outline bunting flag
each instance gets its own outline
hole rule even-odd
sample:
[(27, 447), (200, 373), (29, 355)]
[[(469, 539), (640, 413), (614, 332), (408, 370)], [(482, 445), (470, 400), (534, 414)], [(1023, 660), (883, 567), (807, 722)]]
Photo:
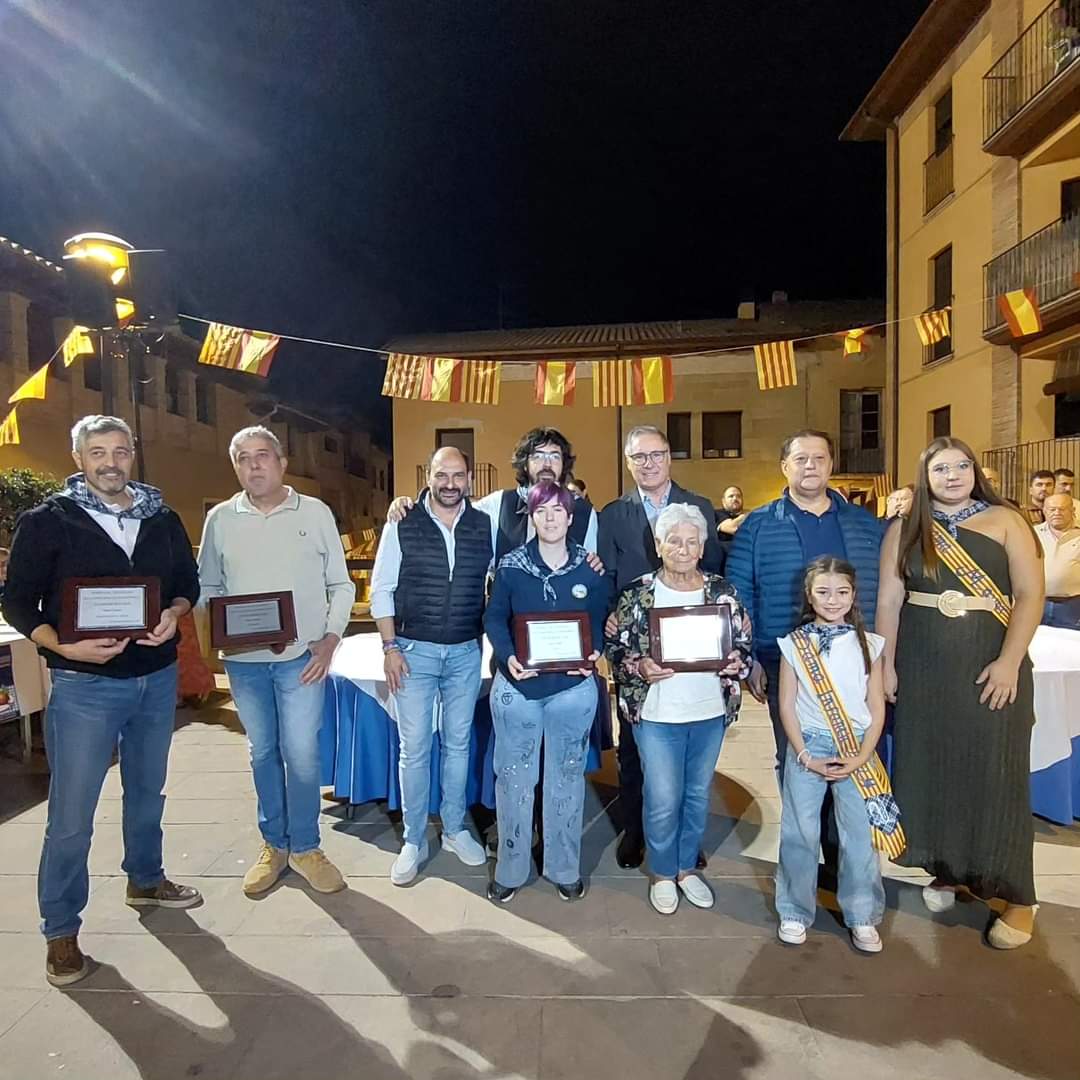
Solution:
[(501, 365), (498, 361), (416, 356), (407, 354), (390, 353), (388, 357), (387, 369), (382, 392), (386, 396), (417, 400), (498, 405), (501, 379)]
[(1042, 332), (1043, 326), (1035, 289), (1029, 288), (1005, 292), (997, 297), (997, 304), (1008, 326), (1013, 337), (1018, 338)]
[(69, 367), (82, 355), (93, 355), (94, 351), (93, 341), (90, 336), (88, 328), (81, 326), (74, 326), (66, 338), (62, 346), (63, 362), (65, 367)]
[(631, 360), (633, 388), (633, 404), (638, 405), (649, 405), (670, 403), (674, 396), (674, 384), (670, 357), (657, 356)]
[(759, 388), (765, 390), (796, 386), (798, 382), (795, 356), (794, 341), (782, 341), (753, 346), (754, 350)]
[(928, 311), (912, 318), (923, 346), (930, 346), (950, 336), (950, 307)]
[(539, 405), (570, 406), (574, 404), (576, 385), (576, 363), (572, 361), (541, 361), (536, 366), (534, 401)]
[(629, 362), (620, 360), (601, 360), (592, 362), (593, 396), (593, 403), (595, 407), (627, 406), (633, 403), (633, 381)]
[(0, 446), (7, 445), (18, 445), (20, 442), (20, 437), (15, 407), (14, 407), (0, 425)]
[(281, 337), (266, 332), (250, 330), (217, 323), (211, 323), (198, 359), (199, 363), (231, 369), (264, 377), (268, 374)]
[(427, 358), (407, 354), (389, 353), (382, 393), (385, 396), (416, 400), (421, 398), (424, 375), (427, 368)]
[(843, 348), (843, 355), (845, 356), (862, 353), (870, 348), (870, 341), (866, 336), (869, 331), (865, 328), (855, 328), (847, 331), (844, 337)]
[(23, 400), (44, 400), (46, 396), (46, 385), (49, 363), (47, 363), (27, 379), (8, 399), (9, 403), (13, 403)]

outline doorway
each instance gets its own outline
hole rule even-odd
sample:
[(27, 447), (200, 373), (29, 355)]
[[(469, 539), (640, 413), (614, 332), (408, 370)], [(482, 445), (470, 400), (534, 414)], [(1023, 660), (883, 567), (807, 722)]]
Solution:
[(468, 466), (472, 469), (475, 461), (474, 450), (474, 430), (470, 428), (456, 428), (452, 429), (436, 429), (434, 451), (448, 446), (458, 449), (465, 455)]

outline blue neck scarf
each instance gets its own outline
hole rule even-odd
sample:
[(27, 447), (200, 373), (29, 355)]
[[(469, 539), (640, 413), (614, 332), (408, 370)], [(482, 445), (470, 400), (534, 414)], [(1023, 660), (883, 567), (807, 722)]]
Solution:
[(811, 623), (806, 626), (809, 631), (817, 636), (819, 653), (823, 658), (828, 656), (833, 642), (848, 633), (854, 632), (854, 626), (848, 623), (823, 625), (815, 623)]
[(953, 514), (934, 509), (932, 513), (933, 519), (941, 524), (955, 540), (958, 535), (958, 528), (960, 524), (989, 507), (985, 501), (976, 500), (976, 501)]

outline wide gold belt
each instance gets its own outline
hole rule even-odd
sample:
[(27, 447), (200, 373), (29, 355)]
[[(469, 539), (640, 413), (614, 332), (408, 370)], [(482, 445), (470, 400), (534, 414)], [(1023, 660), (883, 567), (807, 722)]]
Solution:
[(957, 590), (947, 590), (939, 594), (913, 591), (908, 593), (906, 601), (912, 605), (937, 609), (945, 617), (954, 618), (962, 616), (972, 610), (994, 612), (996, 604), (994, 598), (968, 595)]

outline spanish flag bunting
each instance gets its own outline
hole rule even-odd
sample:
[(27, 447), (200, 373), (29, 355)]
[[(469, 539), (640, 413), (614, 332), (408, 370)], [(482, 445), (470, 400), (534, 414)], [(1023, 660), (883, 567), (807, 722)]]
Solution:
[(383, 396), (417, 400), (421, 398), (424, 375), (427, 368), (427, 357), (396, 353), (389, 353), (386, 372), (382, 389)]
[(843, 348), (843, 355), (845, 356), (862, 353), (870, 348), (870, 340), (865, 336), (869, 333), (867, 328), (855, 328), (847, 331), (844, 337)]
[(937, 343), (950, 335), (950, 308), (931, 310), (914, 317), (915, 326), (921, 341), (925, 347)]
[(46, 385), (49, 363), (46, 363), (9, 396), (9, 403), (14, 403), (23, 400), (43, 400), (46, 396)]
[(18, 445), (20, 442), (20, 438), (15, 407), (13, 408), (0, 425), (0, 446), (7, 445)]
[(784, 341), (754, 345), (754, 351), (759, 389), (766, 390), (795, 386), (798, 381), (794, 345), (794, 341)]
[(672, 401), (674, 396), (674, 387), (671, 357), (656, 356), (642, 358), (631, 361), (633, 384), (633, 399), (635, 405), (650, 405), (668, 403)]
[(92, 355), (94, 351), (93, 343), (87, 328), (82, 326), (74, 326), (64, 341), (62, 348), (63, 362), (65, 367), (69, 367), (82, 355)]
[(212, 322), (198, 359), (199, 363), (231, 369), (264, 377), (268, 374), (281, 337), (266, 332), (250, 330)]
[(541, 361), (536, 366), (534, 401), (537, 405), (571, 406), (574, 402), (576, 386), (576, 363), (572, 361)]
[(382, 392), (386, 396), (418, 400), (498, 405), (501, 377), (501, 365), (498, 361), (416, 356), (407, 354), (390, 353), (388, 357), (387, 369)]
[(1043, 326), (1035, 290), (1030, 288), (1007, 292), (997, 297), (997, 303), (1013, 337), (1022, 337), (1042, 332)]

